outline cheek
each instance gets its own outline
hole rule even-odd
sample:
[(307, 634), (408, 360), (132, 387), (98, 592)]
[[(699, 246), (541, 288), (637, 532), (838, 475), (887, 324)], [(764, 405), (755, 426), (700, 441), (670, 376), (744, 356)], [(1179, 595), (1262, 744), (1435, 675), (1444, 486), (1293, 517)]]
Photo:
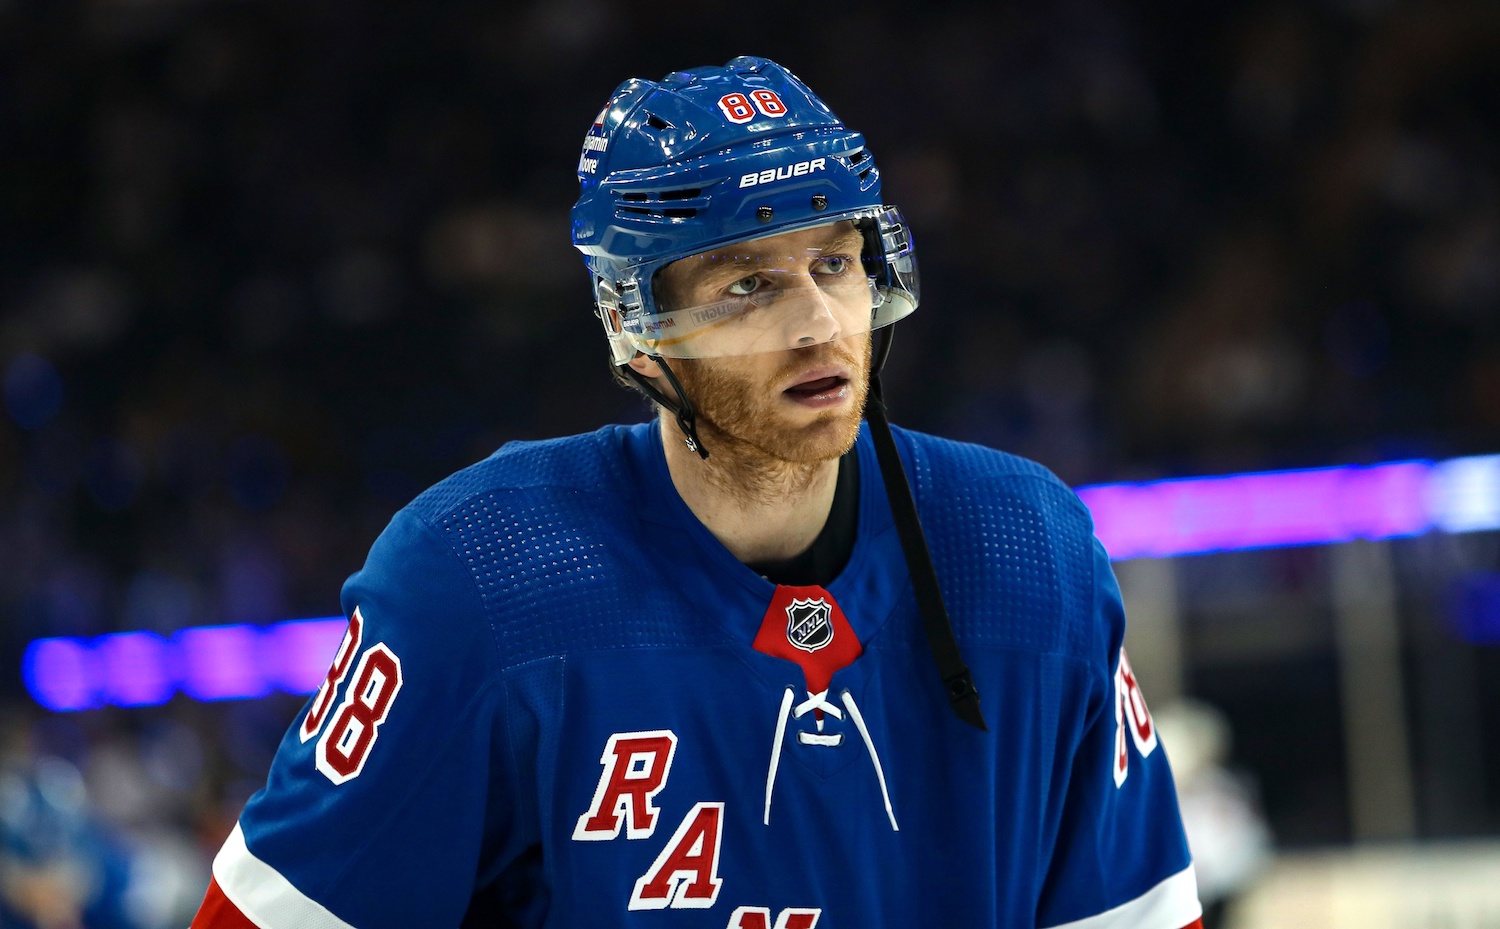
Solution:
[[(754, 420), (771, 411), (780, 397), (774, 386), (782, 375), (779, 364), (745, 364), (746, 359), (735, 359), (733, 364), (713, 364), (694, 373), (693, 384), (687, 388), (701, 409), (723, 425), (736, 421)], [(721, 363), (728, 359), (716, 359)]]
[(742, 402), (756, 392), (755, 388), (757, 383), (753, 371), (743, 370), (741, 365), (732, 363), (732, 359), (721, 358), (708, 360), (686, 359), (676, 361), (675, 365), (679, 378), (696, 403), (705, 406), (719, 405), (727, 401)]

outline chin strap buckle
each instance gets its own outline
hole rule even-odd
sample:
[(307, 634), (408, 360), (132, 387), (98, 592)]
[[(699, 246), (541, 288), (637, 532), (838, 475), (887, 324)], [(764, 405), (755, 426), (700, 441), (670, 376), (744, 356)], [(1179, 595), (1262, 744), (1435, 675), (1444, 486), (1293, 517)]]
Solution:
[(696, 453), (703, 459), (707, 459), (709, 454), (698, 435), (693, 407), (684, 390), (664, 358), (655, 355), (649, 357), (658, 364), (676, 395), (676, 401), (669, 397), (650, 379), (627, 364), (620, 366), (621, 370), (643, 390), (653, 401), (674, 414), (689, 450)]

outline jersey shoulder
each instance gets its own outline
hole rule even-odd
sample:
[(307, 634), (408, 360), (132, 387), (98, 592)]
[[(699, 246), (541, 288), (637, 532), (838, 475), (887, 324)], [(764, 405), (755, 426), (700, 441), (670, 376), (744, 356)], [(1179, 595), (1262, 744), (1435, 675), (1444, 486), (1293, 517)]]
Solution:
[(918, 469), (920, 476), (941, 484), (974, 480), (1011, 482), (1017, 494), (1040, 500), (1054, 500), (1074, 516), (1088, 520), (1088, 511), (1070, 488), (1047, 467), (1031, 459), (978, 444), (960, 441), (911, 430), (895, 428), (895, 432), (907, 445), (913, 459), (907, 466)]
[(1097, 567), (1091, 515), (1073, 490), (1042, 464), (1002, 451), (907, 430), (900, 430), (922, 521), (959, 636), (978, 643), (1066, 653), (1088, 660), (1097, 652), (1096, 603)]
[(605, 489), (626, 479), (626, 464), (620, 448), (622, 434), (630, 427), (610, 426), (590, 433), (538, 441), (510, 441), (488, 457), (453, 474), (429, 488), (407, 505), (407, 510), (430, 523), (439, 523), (477, 497), (499, 493), (521, 493), (538, 497), (575, 495), (581, 493), (602, 496)]
[(507, 667), (583, 649), (678, 644), (692, 637), (689, 627), (659, 603), (667, 583), (642, 554), (644, 528), (636, 508), (635, 482), (646, 479), (633, 464), (626, 445), (646, 427), (609, 426), (592, 433), (550, 440), (509, 443), (484, 460), (452, 475), (421, 494), (398, 517), (425, 523), (466, 575)]

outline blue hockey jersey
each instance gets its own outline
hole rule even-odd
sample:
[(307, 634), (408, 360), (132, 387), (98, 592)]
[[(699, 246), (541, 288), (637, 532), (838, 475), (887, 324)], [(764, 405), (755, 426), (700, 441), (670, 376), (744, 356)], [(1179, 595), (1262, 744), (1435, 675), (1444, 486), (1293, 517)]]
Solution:
[(497, 886), (514, 926), (768, 929), (961, 927), (1175, 929), (1196, 924), (1200, 911), (1168, 766), (1122, 649), (1124, 618), (1117, 584), (1081, 501), (1044, 468), (1011, 455), (898, 429), (897, 434), (958, 642), (976, 680), (989, 733), (966, 726), (950, 710), (925, 639), (867, 429), (856, 444), (861, 473), (857, 536), (847, 567), (824, 588), (779, 588), (733, 558), (676, 495), (655, 423), (539, 443), (515, 443), (433, 487), (396, 515), (342, 595), (351, 623), (326, 680), (287, 732), (264, 788), (251, 800), (214, 864), (214, 880), (194, 928), (401, 929), (459, 926), (478, 889)]

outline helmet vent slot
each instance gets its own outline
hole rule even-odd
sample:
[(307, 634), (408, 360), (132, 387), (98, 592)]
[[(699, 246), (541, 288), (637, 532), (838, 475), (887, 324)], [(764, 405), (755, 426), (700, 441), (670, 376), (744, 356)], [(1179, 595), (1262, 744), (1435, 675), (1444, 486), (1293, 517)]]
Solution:
[[(623, 203), (616, 208), (616, 216), (632, 215), (671, 219), (689, 219), (698, 215), (704, 204), (700, 199), (703, 195), (703, 189), (698, 187), (663, 190), (624, 192), (617, 194)], [(695, 205), (691, 202), (696, 200), (700, 200)]]
[(669, 122), (654, 114), (648, 114), (646, 121), (647, 125), (656, 130), (662, 130), (674, 128)]

